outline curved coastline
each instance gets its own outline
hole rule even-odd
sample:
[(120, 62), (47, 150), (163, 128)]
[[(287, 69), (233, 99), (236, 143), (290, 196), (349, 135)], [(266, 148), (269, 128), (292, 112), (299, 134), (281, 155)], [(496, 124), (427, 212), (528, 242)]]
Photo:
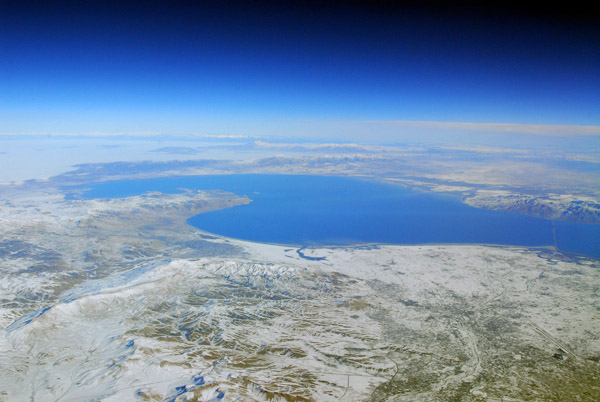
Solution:
[(526, 246), (510, 244), (486, 243), (436, 243), (438, 242), (426, 243), (403, 244), (397, 243), (372, 242), (339, 244), (292, 244), (267, 242), (231, 237), (208, 231), (202, 229), (189, 223), (187, 219), (186, 224), (203, 235), (211, 236), (217, 239), (231, 242), (279, 247), (295, 250), (324, 249), (332, 250), (341, 249), (362, 249), (384, 247), (407, 247), (411, 248), (426, 247), (459, 247), (463, 246), (468, 247), (484, 247), (495, 248), (518, 249), (531, 251), (546, 250), (572, 257), (595, 258), (587, 255), (569, 252), (558, 249), (552, 245)]
[[(186, 219), (187, 224), (203, 231), (223, 237), (261, 243), (298, 247), (364, 247), (378, 245), (404, 245), (469, 244), (515, 247), (546, 248), (554, 243), (556, 250), (566, 254), (599, 257), (594, 254), (595, 243), (577, 247), (563, 246), (560, 237), (557, 245), (550, 229), (551, 220), (518, 214), (484, 209), (466, 205), (459, 194), (445, 193), (410, 188), (363, 177), (318, 176), (308, 175), (257, 175), (188, 176), (155, 180), (139, 180), (135, 183), (139, 191), (159, 191), (168, 193), (183, 188), (218, 188), (237, 194), (251, 194), (253, 189), (258, 192), (247, 210), (220, 210), (192, 216)], [(86, 196), (93, 198), (114, 197), (122, 187), (123, 181), (114, 181), (115, 185), (89, 186), (100, 190)], [(274, 223), (278, 225), (273, 233), (254, 238), (250, 236), (253, 227), (259, 230)], [(213, 212), (218, 224), (209, 225), (194, 222), (194, 217), (203, 220)], [(571, 233), (578, 228), (565, 226), (565, 230), (570, 230), (566, 240), (574, 244)], [(359, 233), (364, 240), (346, 236), (345, 233)], [(269, 223), (266, 218), (276, 214), (275, 220)], [(224, 231), (214, 230), (215, 226), (223, 227), (228, 226)], [(316, 219), (311, 216), (313, 212), (320, 214)], [(245, 230), (237, 234), (238, 227)], [(397, 208), (408, 209), (407, 213)], [(401, 233), (393, 228), (402, 228)], [(263, 214), (258, 217), (251, 214)]]

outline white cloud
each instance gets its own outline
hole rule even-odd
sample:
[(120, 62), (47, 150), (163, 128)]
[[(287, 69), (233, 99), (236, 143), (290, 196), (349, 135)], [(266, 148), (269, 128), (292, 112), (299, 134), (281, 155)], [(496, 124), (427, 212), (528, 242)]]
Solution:
[(520, 133), (525, 134), (555, 136), (563, 137), (580, 136), (600, 136), (600, 126), (568, 125), (552, 125), (530, 124), (506, 123), (487, 123), (465, 122), (447, 122), (425, 121), (368, 121), (367, 123), (392, 126), (397, 127), (414, 127), (440, 129), (465, 130), (474, 131)]

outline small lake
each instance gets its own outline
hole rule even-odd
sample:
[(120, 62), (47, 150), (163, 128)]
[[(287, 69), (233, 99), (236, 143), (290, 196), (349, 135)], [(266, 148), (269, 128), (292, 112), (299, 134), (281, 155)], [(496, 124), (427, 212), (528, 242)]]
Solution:
[[(544, 219), (471, 207), (453, 196), (415, 191), (391, 184), (354, 178), (298, 175), (250, 175), (192, 176), (106, 182), (77, 187), (86, 190), (81, 194), (81, 198), (116, 198), (137, 195), (150, 191), (159, 191), (165, 193), (179, 193), (182, 188), (202, 190), (225, 190), (254, 200), (249, 204), (201, 214), (190, 218), (188, 223), (204, 231), (229, 237), (257, 242), (297, 245), (348, 245), (361, 243), (416, 244), (439, 243), (476, 243), (527, 246), (546, 246), (554, 244), (552, 222)], [(600, 258), (600, 226), (556, 221), (557, 244), (561, 250)]]

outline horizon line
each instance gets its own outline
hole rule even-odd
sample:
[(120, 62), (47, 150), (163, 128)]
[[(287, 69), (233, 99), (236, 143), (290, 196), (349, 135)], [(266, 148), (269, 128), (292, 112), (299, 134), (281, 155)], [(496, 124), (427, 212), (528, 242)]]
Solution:
[[(399, 127), (428, 128), (440, 130), (455, 130), (476, 131), (530, 135), (565, 137), (589, 137), (600, 136), (600, 125), (552, 124), (504, 123), (446, 121), (408, 120), (330, 120), (300, 119), (299, 121), (306, 123), (312, 123), (329, 125), (338, 124), (342, 126), (355, 125), (374, 125), (387, 128)], [(273, 135), (259, 135), (232, 133), (228, 134), (193, 133), (195, 132), (182, 133), (155, 131), (106, 132), (99, 131), (75, 133), (71, 131), (62, 132), (58, 131), (51, 132), (0, 132), (0, 136), (54, 136), (77, 137), (131, 137), (148, 138), (164, 136), (176, 137), (233, 138), (243, 139), (273, 137)], [(278, 135), (285, 137), (285, 133)], [(297, 133), (292, 137), (298, 137)]]

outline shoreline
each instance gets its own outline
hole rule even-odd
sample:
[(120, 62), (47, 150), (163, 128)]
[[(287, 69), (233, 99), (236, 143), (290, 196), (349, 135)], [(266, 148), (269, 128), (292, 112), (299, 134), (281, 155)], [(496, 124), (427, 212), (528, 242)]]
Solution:
[[(28, 185), (36, 185), (50, 184), (59, 191), (64, 191), (64, 187), (78, 187), (116, 181), (127, 181), (193, 177), (198, 176), (264, 175), (304, 176), (349, 178), (399, 186), (413, 191), (425, 193), (436, 196), (449, 197), (457, 200), (462, 204), (474, 208), (532, 217), (542, 219), (581, 224), (595, 225), (600, 223), (586, 220), (582, 221), (571, 219), (565, 219), (558, 216), (551, 218), (535, 213), (522, 212), (511, 209), (510, 205), (503, 205), (494, 199), (492, 203), (481, 203), (475, 202), (483, 196), (477, 193), (505, 193), (528, 198), (527, 192), (523, 193), (523, 188), (494, 185), (490, 186), (465, 182), (446, 182), (440, 179), (420, 178), (426, 181), (419, 181), (419, 178), (395, 177), (381, 177), (371, 174), (349, 174), (338, 172), (265, 172), (258, 170), (244, 172), (219, 170), (211, 171), (160, 171), (108, 176), (86, 179), (91, 181), (66, 184), (60, 184), (60, 178), (74, 178), (68, 175), (76, 170), (67, 171), (55, 176), (25, 180), (14, 183), (0, 183), (0, 186), (22, 187)], [(542, 204), (546, 202), (547, 195), (541, 198)], [(542, 193), (532, 197), (538, 199)], [(566, 196), (574, 196), (567, 194), (562, 194)], [(54, 182), (57, 178), (59, 182)]]
[(499, 248), (507, 248), (531, 250), (547, 250), (566, 255), (578, 256), (593, 259), (597, 258), (583, 254), (572, 253), (557, 249), (552, 245), (527, 246), (521, 245), (498, 244), (490, 243), (420, 243), (410, 244), (388, 243), (375, 242), (365, 243), (355, 243), (344, 245), (319, 244), (313, 245), (291, 244), (264, 242), (230, 237), (218, 234), (201, 229), (189, 224), (186, 219), (186, 225), (187, 225), (203, 235), (212, 236), (217, 239), (229, 242), (236, 242), (261, 246), (270, 246), (298, 250), (311, 250), (325, 249), (329, 250), (344, 249), (363, 249), (373, 247), (405, 247), (409, 248), (426, 247), (444, 247), (449, 246), (454, 247), (461, 246)]
[[(328, 248), (332, 249), (339, 248), (348, 248), (390, 246), (430, 246), (463, 245), (478, 245), (492, 247), (512, 247), (542, 249), (550, 249), (568, 256), (583, 257), (596, 259), (600, 259), (600, 256), (572, 251), (564, 250), (556, 244), (556, 240), (552, 243), (543, 244), (523, 245), (511, 243), (464, 242), (433, 242), (417, 243), (373, 242), (347, 242), (322, 243), (318, 242), (296, 243), (263, 242), (240, 238), (241, 239), (233, 238), (230, 239), (287, 247), (298, 248)], [(363, 181), (371, 181), (396, 185), (400, 185), (411, 190), (437, 196), (449, 197), (463, 204), (475, 208), (480, 209), (481, 207), (474, 206), (469, 204), (457, 193), (441, 192), (417, 186), (409, 186), (404, 183), (393, 183), (386, 179), (379, 179), (368, 176), (353, 176), (329, 174), (313, 175), (300, 174), (303, 176), (328, 177), (337, 177), (350, 178)], [(200, 214), (195, 214), (184, 219), (186, 224), (193, 227), (197, 230), (222, 238), (229, 238), (226, 236), (206, 231), (189, 223), (190, 219)], [(525, 214), (517, 214), (513, 212), (501, 211), (488, 208), (483, 208), (487, 210), (519, 215), (530, 216), (551, 222), (554, 230), (555, 220), (548, 219)], [(69, 200), (68, 193), (60, 186), (50, 186), (54, 189), (66, 195), (64, 199)], [(175, 177), (212, 176), (215, 174), (188, 175), (183, 174), (169, 177)], [(134, 180), (118, 178), (113, 181), (130, 180)], [(218, 174), (228, 176), (233, 174), (225, 173), (227, 174)], [(555, 240), (556, 238), (556, 233), (552, 233)], [(232, 175), (245, 175), (235, 173)], [(14, 188), (23, 186), (11, 186)], [(262, 175), (260, 172), (255, 174)]]

